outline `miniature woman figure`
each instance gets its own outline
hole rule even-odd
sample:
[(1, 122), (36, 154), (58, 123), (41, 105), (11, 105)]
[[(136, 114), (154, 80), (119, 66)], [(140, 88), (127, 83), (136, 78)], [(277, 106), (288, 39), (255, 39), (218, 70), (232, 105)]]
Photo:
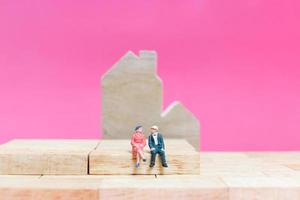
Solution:
[(146, 140), (144, 135), (143, 132), (142, 126), (137, 126), (135, 129), (135, 131), (132, 136), (131, 140), (132, 150), (132, 154), (133, 158), (136, 158), (136, 167), (137, 169), (140, 165), (140, 160), (142, 159), (145, 163), (146, 161), (146, 159), (143, 152), (143, 149), (146, 145)]

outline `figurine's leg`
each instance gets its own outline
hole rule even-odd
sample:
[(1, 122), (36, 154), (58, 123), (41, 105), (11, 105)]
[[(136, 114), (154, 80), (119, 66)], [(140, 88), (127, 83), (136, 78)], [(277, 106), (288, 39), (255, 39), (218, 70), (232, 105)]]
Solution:
[(142, 150), (139, 150), (138, 153), (141, 159), (143, 159), (143, 161), (146, 161), (146, 159)]
[(137, 151), (136, 160), (137, 165), (140, 161), (140, 156), (138, 152)]
[(151, 156), (150, 167), (153, 167), (155, 164), (156, 154), (157, 154), (156, 150), (152, 151), (151, 152)]
[(163, 166), (167, 166), (167, 164), (165, 156), (165, 152), (161, 150), (159, 152), (159, 157), (160, 155), (161, 162)]
[(136, 152), (136, 163), (135, 167), (138, 168), (140, 165), (140, 156), (138, 150)]

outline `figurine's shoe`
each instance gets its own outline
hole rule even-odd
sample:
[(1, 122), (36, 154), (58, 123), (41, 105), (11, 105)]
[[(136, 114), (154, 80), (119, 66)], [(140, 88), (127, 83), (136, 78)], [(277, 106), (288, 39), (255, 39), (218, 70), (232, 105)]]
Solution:
[(150, 166), (151, 168), (155, 166), (155, 164), (150, 164), (149, 168)]
[(163, 167), (167, 168), (168, 167), (167, 163), (162, 164)]
[(147, 159), (145, 158), (144, 157), (143, 162), (146, 162)]
[(140, 164), (141, 163), (136, 163), (135, 167), (138, 168), (139, 168)]

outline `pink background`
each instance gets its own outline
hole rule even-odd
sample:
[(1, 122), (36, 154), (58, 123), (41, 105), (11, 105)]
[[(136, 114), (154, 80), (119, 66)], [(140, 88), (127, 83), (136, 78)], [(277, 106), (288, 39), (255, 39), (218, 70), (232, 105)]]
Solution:
[(158, 54), (158, 72), (164, 82), (164, 106), (169, 105), (173, 100), (180, 99), (199, 119), (202, 127), (201, 136), (201, 150), (300, 150), (300, 5), (298, 0), (247, 0), (151, 1), (145, 0), (129, 1), (113, 0), (109, 1), (39, 0), (26, 1), (0, 0), (0, 143), (13, 138), (98, 138), (100, 134), (100, 94), (99, 85), (101, 75), (128, 50), (138, 53), (139, 49), (155, 49)]

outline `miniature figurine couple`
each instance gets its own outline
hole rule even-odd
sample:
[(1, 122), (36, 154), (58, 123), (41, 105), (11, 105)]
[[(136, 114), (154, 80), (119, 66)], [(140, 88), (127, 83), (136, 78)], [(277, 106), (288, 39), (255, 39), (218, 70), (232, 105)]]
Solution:
[[(164, 140), (162, 134), (158, 132), (158, 127), (156, 126), (152, 126), (151, 129), (151, 133), (148, 138), (148, 145), (150, 149), (151, 156), (150, 167), (154, 167), (155, 163), (156, 155), (159, 154), (161, 161), (163, 167), (168, 167), (165, 156), (165, 149)], [(143, 127), (138, 125), (135, 129), (135, 131), (132, 136), (131, 140), (132, 150), (132, 154), (133, 158), (136, 158), (136, 167), (137, 169), (140, 165), (140, 160), (142, 160), (146, 163), (146, 159), (143, 150), (146, 145), (146, 139), (144, 134), (143, 133)]]

